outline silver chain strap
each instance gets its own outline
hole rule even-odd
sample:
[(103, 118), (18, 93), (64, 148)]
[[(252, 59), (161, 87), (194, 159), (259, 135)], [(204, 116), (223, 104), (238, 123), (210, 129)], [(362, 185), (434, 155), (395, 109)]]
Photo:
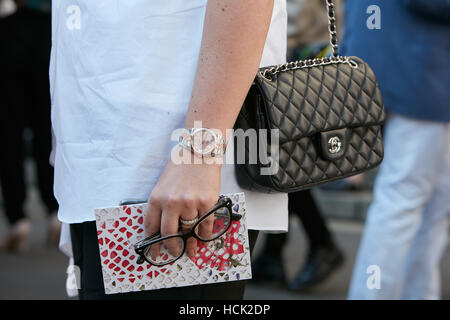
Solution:
[(338, 57), (338, 48), (337, 31), (335, 13), (334, 5), (333, 0), (326, 0), (328, 17), (329, 24), (330, 42), (332, 48), (333, 54), (334, 57)]
[(332, 50), (332, 57), (329, 57), (294, 61), (283, 64), (278, 65), (260, 70), (259, 73), (268, 80), (272, 80), (277, 73), (287, 71), (305, 68), (308, 68), (333, 64), (342, 64), (342, 63), (350, 65), (353, 68), (357, 68), (358, 64), (353, 60), (348, 57), (343, 56), (339, 56), (338, 51), (338, 46), (336, 22), (334, 6), (333, 0), (325, 0), (327, 5), (327, 11), (328, 15), (330, 39), (330, 43)]

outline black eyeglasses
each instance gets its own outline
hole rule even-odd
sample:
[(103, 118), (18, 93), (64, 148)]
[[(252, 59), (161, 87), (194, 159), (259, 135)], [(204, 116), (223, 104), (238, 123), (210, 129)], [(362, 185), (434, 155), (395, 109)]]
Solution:
[(141, 265), (145, 261), (156, 266), (163, 266), (172, 263), (180, 258), (184, 254), (186, 246), (186, 240), (191, 237), (204, 242), (212, 241), (217, 239), (223, 235), (230, 227), (233, 221), (239, 221), (243, 216), (232, 212), (232, 201), (227, 197), (221, 196), (216, 205), (196, 222), (190, 230), (167, 236), (161, 237), (160, 231), (136, 243), (134, 247), (138, 258), (137, 263)]

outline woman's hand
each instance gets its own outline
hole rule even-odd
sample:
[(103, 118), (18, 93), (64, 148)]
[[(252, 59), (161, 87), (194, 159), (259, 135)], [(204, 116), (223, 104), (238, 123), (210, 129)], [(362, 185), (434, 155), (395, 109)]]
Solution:
[[(179, 219), (188, 220), (192, 220), (201, 216), (210, 210), (218, 201), (220, 189), (220, 173), (221, 165), (215, 164), (179, 164), (169, 161), (162, 174), (157, 184), (151, 193), (144, 220), (147, 235), (153, 234), (160, 231), (162, 236), (172, 235), (178, 233), (180, 225)], [(174, 240), (167, 240), (163, 244), (172, 255), (178, 255), (181, 248), (179, 242)], [(196, 254), (197, 240), (192, 237), (187, 240), (186, 253), (190, 258)], [(212, 220), (209, 219), (201, 225), (204, 230), (199, 230), (199, 232), (207, 233), (212, 231)], [(159, 255), (159, 248), (154, 248), (150, 251), (153, 257)], [(188, 226), (182, 225), (183, 230), (187, 230), (193, 226)], [(209, 227), (211, 230), (204, 229)]]
[[(185, 121), (185, 128), (194, 128), (196, 121), (202, 121), (202, 127), (219, 129), (224, 135), (227, 129), (232, 128), (260, 64), (273, 9), (274, 0), (209, 0), (206, 9), (202, 41), (196, 75)], [(160, 231), (163, 236), (177, 233), (179, 228), (179, 219), (191, 220), (205, 213), (216, 204), (220, 190), (220, 164), (175, 164), (170, 160), (159, 181), (150, 195), (149, 204), (145, 217), (145, 224), (148, 235)], [(175, 256), (180, 248), (175, 241), (167, 241), (163, 245)], [(187, 243), (186, 253), (190, 256), (195, 255), (196, 241), (193, 237)], [(213, 216), (207, 223), (199, 232), (212, 232)], [(159, 254), (159, 248), (154, 247), (152, 253)]]

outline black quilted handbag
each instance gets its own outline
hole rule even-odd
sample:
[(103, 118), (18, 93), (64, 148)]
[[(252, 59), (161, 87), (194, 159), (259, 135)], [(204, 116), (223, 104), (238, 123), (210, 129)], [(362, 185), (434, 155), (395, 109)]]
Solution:
[[(263, 192), (294, 192), (354, 175), (371, 169), (380, 164), (383, 158), (383, 149), (381, 129), (385, 116), (382, 98), (374, 73), (366, 63), (357, 57), (339, 57), (335, 22), (334, 5), (332, 0), (325, 0), (327, 4), (331, 42), (333, 53), (332, 57), (319, 59), (296, 61), (260, 69), (248, 94), (235, 125), (235, 133), (238, 129), (268, 133), (263, 135), (257, 133), (257, 149), (251, 147), (248, 136), (244, 136), (246, 143), (235, 142), (235, 160), (236, 174), (239, 185), (245, 189)], [(270, 132), (278, 133), (276, 140)], [(256, 149), (257, 157), (251, 159)]]

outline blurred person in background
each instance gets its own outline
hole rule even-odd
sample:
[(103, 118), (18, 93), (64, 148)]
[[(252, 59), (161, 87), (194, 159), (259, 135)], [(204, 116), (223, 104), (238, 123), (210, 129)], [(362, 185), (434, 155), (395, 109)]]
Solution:
[[(299, 218), (308, 239), (308, 252), (306, 261), (291, 281), (287, 284), (287, 288), (292, 291), (302, 291), (314, 288), (328, 278), (344, 262), (344, 255), (337, 245), (322, 215), (310, 190), (296, 192), (288, 195), (289, 213)], [(324, 57), (330, 54), (328, 24), (325, 1), (298, 1), (299, 6), (294, 6), (295, 1), (290, 1), (290, 25), (298, 28), (290, 28), (290, 43), (292, 54), (290, 61)], [(283, 249), (287, 243), (288, 235), (271, 233), (266, 236), (262, 252), (253, 263), (253, 280), (261, 282), (285, 285), (286, 281), (285, 270), (282, 255)], [(338, 9), (337, 14), (339, 22), (340, 13)]]
[[(309, 46), (313, 44), (322, 43), (329, 44), (329, 39), (330, 35), (328, 29), (329, 23), (326, 12), (326, 2), (322, 0), (316, 0), (312, 1), (308, 0), (288, 0), (289, 18), (288, 30), (289, 32), (289, 39), (288, 46), (292, 48)], [(334, 0), (337, 29), (338, 33), (342, 28), (342, 0)]]
[(28, 240), (31, 230), (31, 224), (24, 211), (23, 207), (26, 197), (26, 185), (24, 173), (24, 159), (26, 154), (24, 146), (23, 132), (25, 127), (29, 127), (33, 132), (32, 155), (36, 163), (38, 184), (42, 199), (48, 210), (50, 227), (47, 239), (56, 245), (59, 239), (60, 224), (56, 218), (57, 203), (53, 195), (53, 170), (49, 163), (49, 157), (51, 149), (50, 96), (48, 73), (51, 43), (51, 29), (50, 0), (30, 0), (13, 2), (9, 0), (0, 0), (1, 6), (9, 15), (4, 14), (0, 21), (1, 38), (0, 47), (0, 70), (2, 70), (0, 79), (1, 97), (0, 137), (2, 144), (2, 153), (0, 159), (0, 180), (2, 188), (6, 216), (10, 225), (8, 233), (0, 246), (5, 250), (26, 252), (28, 245)]
[[(322, 215), (310, 190), (306, 190), (289, 194), (289, 213), (299, 218), (308, 239), (308, 253), (307, 258), (304, 264), (296, 274), (293, 280), (287, 283), (287, 288), (292, 291), (302, 291), (311, 289), (326, 280), (344, 261), (344, 255), (337, 245)], [(253, 281), (269, 282), (284, 285), (286, 282), (285, 270), (282, 257), (283, 249), (287, 243), (288, 237), (288, 233), (281, 233), (279, 234), (267, 234), (264, 244), (262, 253), (258, 257), (253, 264), (252, 277)]]
[(356, 55), (366, 60), (374, 70), (379, 82), (389, 116), (385, 126), (385, 157), (376, 180), (374, 190), (374, 200), (369, 209), (366, 224), (354, 270), (349, 293), (349, 299), (440, 299), (440, 277), (439, 264), (447, 243), (450, 207), (450, 99), (450, 2), (446, 0), (346, 0), (345, 20), (346, 24), (342, 54), (347, 55)]

